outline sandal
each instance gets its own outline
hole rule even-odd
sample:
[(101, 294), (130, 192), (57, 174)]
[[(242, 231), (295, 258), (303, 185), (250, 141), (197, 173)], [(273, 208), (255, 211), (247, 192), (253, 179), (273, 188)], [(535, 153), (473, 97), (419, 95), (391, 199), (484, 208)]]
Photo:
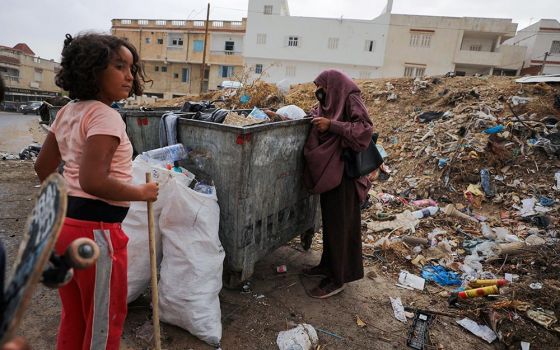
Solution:
[(337, 294), (338, 294), (344, 290), (346, 285), (345, 284), (339, 285), (336, 284), (329, 279), (327, 277), (321, 281), (317, 287), (310, 291), (310, 296), (314, 298), (325, 299)]

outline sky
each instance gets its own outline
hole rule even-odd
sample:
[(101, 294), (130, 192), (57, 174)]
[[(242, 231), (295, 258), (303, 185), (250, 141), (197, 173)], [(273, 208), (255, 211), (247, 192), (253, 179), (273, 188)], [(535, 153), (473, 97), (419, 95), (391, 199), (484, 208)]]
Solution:
[[(206, 18), (206, 8), (209, 1), (211, 6), (210, 20), (239, 20), (247, 15), (248, 0), (86, 0), (1, 0), (0, 23), (0, 45), (12, 47), (21, 42), (25, 43), (40, 57), (60, 61), (60, 53), (65, 33), (74, 34), (83, 31), (110, 32), (111, 19), (117, 18), (138, 19), (157, 19), (198, 20)], [(550, 18), (560, 20), (560, 7), (557, 0), (471, 0), (467, 1), (445, 0), (394, 0), (393, 13), (402, 14), (431, 15), (439, 16), (511, 18), (520, 30), (542, 18)], [(295, 16), (357, 19), (371, 19), (377, 17), (386, 6), (386, 0), (289, 0), (290, 15)]]

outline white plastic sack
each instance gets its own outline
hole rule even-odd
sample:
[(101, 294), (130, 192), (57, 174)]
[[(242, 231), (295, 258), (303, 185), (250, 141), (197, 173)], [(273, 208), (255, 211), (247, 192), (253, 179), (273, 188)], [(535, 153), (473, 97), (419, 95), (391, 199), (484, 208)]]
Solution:
[(288, 105), (280, 108), (276, 111), (276, 113), (285, 117), (293, 120), (300, 119), (304, 118), (306, 114), (304, 110), (299, 107), (295, 105)]
[(222, 272), (225, 253), (218, 236), (219, 222), (219, 208), (215, 191), (210, 194), (199, 193), (177, 181), (172, 181), (173, 195), (167, 199), (159, 220), (162, 235), (163, 257), (160, 270), (159, 297), (160, 320), (183, 328), (202, 340), (214, 346), (218, 346), (222, 336), (221, 313), (219, 299), (219, 293), (222, 287)]
[[(128, 293), (127, 302), (130, 303), (139, 297), (148, 287), (150, 283), (151, 275), (149, 248), (149, 238), (147, 216), (147, 206), (146, 202), (132, 202), (126, 217), (122, 224), (122, 228), (129, 238), (127, 249), (128, 255)], [(145, 183), (146, 179), (144, 175), (148, 172), (152, 174), (152, 181), (159, 182), (159, 191), (158, 200), (153, 203), (153, 207), (155, 227), (156, 251), (158, 266), (162, 258), (162, 252), (161, 235), (158, 223), (159, 218), (168, 197), (173, 196), (173, 186), (169, 186), (171, 178), (177, 178), (181, 179), (183, 175), (149, 163), (137, 157), (133, 162), (133, 176), (132, 183), (137, 184)]]

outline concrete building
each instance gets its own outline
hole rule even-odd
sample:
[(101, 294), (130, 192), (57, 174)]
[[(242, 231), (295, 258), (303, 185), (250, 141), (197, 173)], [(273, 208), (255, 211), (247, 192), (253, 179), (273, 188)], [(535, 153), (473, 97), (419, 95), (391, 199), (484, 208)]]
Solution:
[[(541, 20), (519, 31), (514, 38), (508, 40), (506, 43), (512, 45), (526, 47), (527, 49), (524, 61), (524, 66), (521, 74), (540, 74), (542, 70), (544, 74), (560, 74), (560, 24), (558, 20), (552, 19), (541, 19)], [(542, 67), (544, 63), (544, 69)]]
[(43, 59), (36, 55), (26, 44), (20, 43), (13, 47), (0, 46), (0, 74), (3, 78), (7, 88), (5, 100), (8, 102), (15, 102), (40, 101), (46, 98), (61, 94), (61, 89), (56, 86), (54, 82), (56, 73), (61, 66), (52, 60)]
[(503, 44), (508, 39), (515, 35), (517, 25), (510, 19), (488, 18), (423, 16), (392, 14), (390, 18), (390, 26), (383, 68), (383, 77), (391, 77), (437, 75), (454, 72), (460, 75), (488, 74), (492, 75), (516, 75), (522, 67), (525, 49), (521, 47)]
[(167, 98), (199, 93), (202, 74), (203, 53), (206, 49), (206, 68), (203, 81), (203, 90), (215, 90), (220, 83), (225, 80), (233, 80), (243, 72), (243, 40), (246, 25), (245, 18), (241, 21), (209, 21), (208, 47), (204, 49), (204, 41), (206, 21), (178, 20), (112, 19), (112, 35), (125, 38), (136, 47), (144, 64), (145, 71), (149, 79), (153, 80), (153, 84), (146, 84), (145, 95)]
[(363, 20), (303, 17), (291, 16), (287, 0), (249, 0), (248, 6), (247, 27), (244, 45), (245, 64), (252, 72), (252, 79), (262, 78), (264, 81), (273, 82), (285, 87), (295, 83), (312, 81), (325, 68), (340, 68), (352, 77), (365, 79), (381, 77), (390, 10), (390, 6), (379, 16), (371, 20)]

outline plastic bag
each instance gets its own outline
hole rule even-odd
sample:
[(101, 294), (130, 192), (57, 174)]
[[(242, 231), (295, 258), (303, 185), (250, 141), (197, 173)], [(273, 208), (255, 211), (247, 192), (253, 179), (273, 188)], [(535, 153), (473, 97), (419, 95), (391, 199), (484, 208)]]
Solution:
[(221, 315), (219, 293), (222, 287), (222, 272), (225, 253), (218, 236), (220, 213), (215, 190), (208, 194), (196, 192), (178, 181), (173, 181), (169, 184), (174, 194), (167, 199), (159, 220), (159, 224), (162, 234), (163, 259), (161, 265), (159, 288), (159, 303), (161, 320), (185, 329), (202, 340), (213, 346), (219, 346), (222, 334)]

